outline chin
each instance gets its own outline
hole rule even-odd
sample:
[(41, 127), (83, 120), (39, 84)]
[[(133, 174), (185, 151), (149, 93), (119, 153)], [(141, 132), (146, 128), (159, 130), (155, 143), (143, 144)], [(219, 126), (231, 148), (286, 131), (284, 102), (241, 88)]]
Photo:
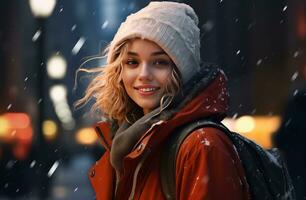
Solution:
[(159, 103), (149, 103), (151, 104), (147, 103), (141, 103), (143, 104), (138, 104), (143, 110), (147, 110), (151, 111), (158, 107), (159, 105)]

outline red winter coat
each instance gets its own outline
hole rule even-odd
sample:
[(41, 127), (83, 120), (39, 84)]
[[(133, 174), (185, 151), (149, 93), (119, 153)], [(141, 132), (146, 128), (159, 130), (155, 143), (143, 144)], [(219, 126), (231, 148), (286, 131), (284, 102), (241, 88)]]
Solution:
[[(98, 131), (100, 139), (106, 150), (106, 151), (99, 161), (93, 166), (89, 173), (90, 179), (93, 187), (96, 193), (97, 200), (106, 200), (116, 199), (120, 200), (129, 199), (150, 200), (165, 199), (161, 186), (160, 173), (160, 159), (162, 151), (162, 143), (169, 135), (174, 133), (173, 129), (178, 126), (189, 122), (199, 118), (214, 116), (223, 116), (227, 108), (227, 93), (225, 89), (225, 78), (223, 74), (219, 72), (207, 86), (199, 92), (184, 106), (178, 110), (174, 116), (167, 120), (161, 120), (153, 124), (151, 128), (147, 133), (143, 135), (130, 153), (124, 157), (123, 164), (123, 172), (120, 178), (115, 197), (116, 177), (115, 172), (110, 162), (110, 149), (112, 145), (112, 141), (109, 136), (109, 129), (106, 123), (98, 123), (96, 127)], [(214, 128), (201, 128), (192, 132), (183, 142), (178, 152), (175, 171), (176, 173), (176, 199), (187, 200), (207, 199), (214, 200), (241, 200), (250, 199), (248, 189), (248, 185), (245, 178), (244, 171), (239, 158), (232, 143), (223, 132)]]

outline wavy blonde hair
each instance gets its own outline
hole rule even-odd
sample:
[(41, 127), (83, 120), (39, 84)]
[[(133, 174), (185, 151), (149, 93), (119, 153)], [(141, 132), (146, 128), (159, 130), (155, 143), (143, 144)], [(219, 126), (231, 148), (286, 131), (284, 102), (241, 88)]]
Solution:
[[(75, 107), (78, 107), (87, 103), (93, 96), (96, 100), (91, 109), (91, 111), (95, 111), (99, 110), (108, 118), (117, 120), (119, 123), (125, 120), (129, 121), (129, 114), (135, 109), (137, 105), (130, 98), (126, 92), (122, 80), (122, 62), (130, 46), (131, 40), (126, 40), (119, 45), (115, 48), (114, 55), (110, 62), (102, 67), (98, 67), (93, 69), (86, 69), (82, 68), (78, 70), (89, 73), (98, 73), (98, 75), (91, 81), (86, 90), (84, 96), (75, 103)], [(160, 101), (160, 112), (170, 105), (172, 101), (176, 94), (180, 91), (181, 85), (181, 76), (174, 63), (170, 81), (164, 89), (164, 94)], [(109, 46), (104, 52), (105, 55), (107, 55), (109, 51)]]

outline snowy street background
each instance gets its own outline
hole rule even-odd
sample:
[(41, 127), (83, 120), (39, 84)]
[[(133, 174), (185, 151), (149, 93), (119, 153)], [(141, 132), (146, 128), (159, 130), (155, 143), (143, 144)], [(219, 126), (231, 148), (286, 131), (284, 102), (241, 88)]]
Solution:
[[(149, 0), (93, 0), (89, 1), (79, 0), (70, 1), (66, 0), (1, 0), (0, 5), (0, 184), (0, 200), (85, 200), (95, 199), (95, 195), (90, 185), (87, 173), (90, 167), (103, 154), (103, 150), (92, 127), (94, 123), (100, 120), (99, 116), (90, 112), (91, 102), (79, 109), (75, 109), (73, 104), (82, 97), (92, 75), (76, 71), (81, 67), (88, 69), (105, 64), (104, 58), (92, 59), (100, 54), (109, 43), (120, 24), (126, 16), (140, 9), (150, 2)], [(268, 149), (274, 147), (273, 135), (281, 127), (282, 117), (289, 99), (301, 95), (306, 81), (306, 38), (306, 2), (301, 0), (235, 0), (181, 0), (194, 8), (199, 17), (199, 26), (201, 30), (201, 50), (202, 60), (216, 63), (227, 73), (230, 96), (230, 109), (224, 122), (229, 128), (242, 134)], [(299, 146), (291, 135), (283, 141), (291, 149), (297, 147), (288, 163), (300, 162), (292, 171), (298, 171), (305, 168), (301, 161), (305, 156), (305, 136), (297, 139)], [(295, 180), (301, 192), (306, 186), (303, 174), (295, 174)], [(284, 128), (295, 123), (291, 116), (284, 124)], [(306, 111), (298, 108), (304, 120)], [(46, 8), (50, 8), (49, 12), (42, 13)], [(298, 116), (295, 109), (292, 116)]]

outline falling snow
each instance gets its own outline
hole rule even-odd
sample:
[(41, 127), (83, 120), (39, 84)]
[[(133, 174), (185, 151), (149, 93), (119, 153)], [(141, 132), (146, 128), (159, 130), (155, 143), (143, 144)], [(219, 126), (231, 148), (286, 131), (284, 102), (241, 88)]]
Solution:
[(106, 22), (105, 20), (101, 27), (101, 29), (105, 29), (108, 25), (109, 23), (107, 19)]
[(238, 115), (238, 113), (235, 113), (232, 118), (232, 119), (236, 119)]
[(10, 104), (7, 106), (7, 110), (9, 110), (12, 106), (12, 104)]
[(294, 89), (293, 96), (296, 96), (298, 92), (297, 88), (295, 91)]
[(74, 25), (71, 27), (71, 32), (73, 32), (76, 28), (78, 26)]
[(255, 24), (256, 23), (251, 23), (249, 24), (247, 29), (249, 30), (252, 29), (253, 26), (254, 28)]
[(33, 168), (35, 166), (36, 162), (36, 160), (33, 160), (30, 165), (30, 168)]
[(239, 49), (236, 53), (236, 55), (239, 55), (240, 54), (240, 50)]
[(14, 160), (16, 161), (13, 160), (11, 160), (7, 162), (6, 167), (7, 169), (11, 169), (16, 163), (18, 161)]
[(78, 53), (84, 44), (86, 40), (84, 37), (81, 37), (75, 45), (72, 50), (72, 54), (74, 55), (78, 54)]
[(52, 166), (48, 172), (47, 176), (48, 174), (48, 177), (51, 177), (57, 168), (59, 164), (59, 163), (57, 160)]
[(38, 39), (42, 32), (40, 31), (42, 30), (37, 30), (37, 31), (32, 38), (33, 43), (34, 42)]
[(296, 72), (292, 75), (291, 80), (292, 82), (295, 81), (298, 76), (298, 74), (300, 73)]
[(295, 51), (293, 57), (296, 58), (298, 57), (299, 53), (299, 51)]
[(262, 64), (262, 59), (259, 59), (256, 63), (257, 67), (258, 66)]
[(204, 144), (205, 146), (209, 146), (210, 144), (210, 143), (206, 138), (200, 142), (202, 143), (200, 144)]
[(287, 10), (287, 6), (284, 6), (283, 11), (286, 11)]

